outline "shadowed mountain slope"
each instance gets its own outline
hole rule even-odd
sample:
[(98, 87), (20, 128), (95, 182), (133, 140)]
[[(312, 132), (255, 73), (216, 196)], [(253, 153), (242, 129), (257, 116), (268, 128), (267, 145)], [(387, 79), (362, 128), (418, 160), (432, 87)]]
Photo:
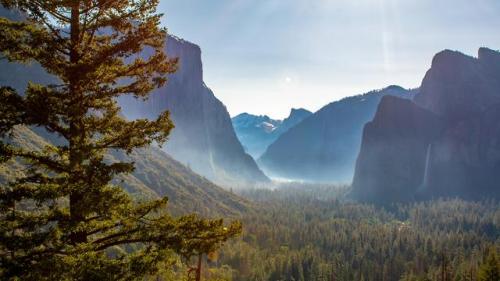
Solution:
[(170, 36), (167, 41), (166, 53), (171, 57), (179, 57), (180, 63), (177, 72), (169, 76), (169, 80), (166, 86), (153, 92), (148, 100), (143, 102), (130, 97), (119, 99), (123, 112), (129, 119), (142, 118), (156, 118), (161, 112), (168, 110), (176, 127), (173, 131), (167, 144), (164, 149), (177, 160), (190, 167), (196, 172), (218, 183), (229, 185), (242, 183), (268, 182), (268, 178), (262, 173), (251, 156), (246, 154), (234, 131), (229, 114), (223, 103), (215, 97), (213, 93), (203, 82), (203, 73), (200, 48), (196, 45), (178, 38)]
[[(437, 54), (434, 58), (430, 69), (423, 79), (419, 94), (415, 96), (413, 103), (389, 102), (378, 108), (377, 116), (391, 116), (391, 118), (376, 118), (365, 127), (362, 146), (353, 183), (353, 196), (364, 201), (404, 201), (412, 198), (447, 197), (461, 197), (469, 199), (479, 199), (485, 197), (500, 198), (500, 190), (498, 186), (500, 179), (500, 84), (500, 53), (486, 48), (480, 48), (477, 59), (454, 51), (446, 50)], [(394, 120), (405, 120), (405, 126), (393, 127)], [(407, 136), (411, 136), (412, 143), (408, 142)], [(389, 197), (388, 188), (394, 192)], [(409, 115), (412, 111), (419, 114)]]
[(377, 107), (382, 97), (390, 95), (406, 98), (412, 98), (415, 92), (404, 89), (398, 86), (391, 86), (381, 90), (370, 92), (366, 94), (347, 98), (332, 103), (324, 107), (282, 135), (269, 147), (264, 155), (259, 160), (259, 164), (268, 175), (275, 177), (324, 182), (349, 182), (352, 178), (356, 157), (358, 153), (361, 141), (361, 136), (364, 124), (373, 118)]

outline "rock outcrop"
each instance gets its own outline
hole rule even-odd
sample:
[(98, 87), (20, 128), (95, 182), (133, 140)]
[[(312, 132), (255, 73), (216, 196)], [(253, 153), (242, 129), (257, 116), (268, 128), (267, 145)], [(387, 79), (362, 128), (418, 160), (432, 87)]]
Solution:
[[(417, 130), (414, 124), (408, 124), (407, 128), (393, 128), (394, 132), (386, 134), (392, 127), (393, 120), (376, 118), (364, 128), (362, 148), (358, 158), (356, 173), (353, 180), (353, 196), (359, 199), (370, 201), (401, 201), (415, 196), (426, 198), (443, 196), (476, 199), (487, 197), (500, 198), (500, 190), (498, 186), (500, 179), (500, 85), (500, 53), (486, 48), (480, 48), (478, 58), (470, 57), (454, 51), (447, 50), (439, 53), (434, 57), (431, 68), (424, 77), (419, 93), (415, 96), (413, 104), (389, 103), (379, 107), (376, 116), (382, 116), (392, 113), (392, 119), (406, 120), (410, 108), (418, 108), (419, 114), (415, 116), (422, 123), (428, 123), (423, 130)], [(417, 143), (410, 146), (403, 136), (409, 133), (412, 140)], [(376, 153), (379, 145), (391, 149)], [(413, 166), (408, 166), (410, 159)], [(401, 111), (398, 107), (407, 108)]]
[(175, 37), (168, 37), (166, 53), (171, 57), (179, 57), (179, 68), (176, 73), (170, 75), (166, 86), (155, 91), (146, 102), (130, 97), (119, 99), (123, 112), (128, 118), (156, 118), (161, 112), (168, 110), (175, 125), (174, 129), (164, 149), (177, 160), (190, 167), (196, 172), (220, 184), (227, 185), (243, 182), (248, 183), (267, 181), (268, 179), (260, 170), (251, 156), (246, 154), (234, 131), (229, 114), (224, 104), (215, 97), (213, 93), (203, 82), (203, 73), (200, 48), (196, 45)]
[(364, 127), (361, 147), (352, 184), (353, 191), (352, 195), (359, 200), (384, 203), (394, 201), (413, 200), (418, 188), (422, 186), (426, 167), (428, 152), (432, 140), (441, 132), (442, 126), (441, 121), (438, 116), (429, 111), (415, 105), (412, 101), (386, 95), (381, 101), (373, 121), (367, 123)]

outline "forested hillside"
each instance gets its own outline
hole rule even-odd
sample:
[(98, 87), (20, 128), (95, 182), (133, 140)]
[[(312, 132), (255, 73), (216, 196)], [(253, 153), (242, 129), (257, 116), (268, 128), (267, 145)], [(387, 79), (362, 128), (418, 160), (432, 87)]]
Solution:
[[(135, 171), (129, 175), (122, 175), (114, 181), (122, 186), (137, 199), (157, 199), (165, 196), (169, 198), (169, 210), (178, 215), (191, 213), (193, 212), (208, 216), (238, 216), (247, 211), (251, 210), (251, 203), (217, 186), (206, 179), (196, 174), (178, 162), (156, 147), (135, 150), (130, 156), (114, 151), (106, 157), (109, 162), (123, 161), (135, 163)], [(39, 150), (49, 143), (43, 130), (33, 130), (26, 127), (18, 127), (10, 140), (17, 145), (35, 150)], [(12, 161), (6, 164), (0, 165), (0, 183), (4, 183), (22, 174), (25, 167), (18, 161)]]

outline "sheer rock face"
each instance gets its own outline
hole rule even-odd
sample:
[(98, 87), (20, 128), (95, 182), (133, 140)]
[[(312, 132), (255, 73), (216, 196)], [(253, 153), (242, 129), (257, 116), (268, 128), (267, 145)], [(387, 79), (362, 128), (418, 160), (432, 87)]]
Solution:
[(422, 107), (428, 109), (437, 114), (444, 117), (450, 123), (458, 122), (485, 111), (491, 105), (500, 102), (500, 62), (499, 60), (500, 54), (491, 50), (484, 48), (480, 48), (478, 58), (469, 57), (458, 52), (446, 50), (439, 53), (433, 59), (432, 66), (423, 79), (419, 94), (415, 98), (415, 102)]
[(120, 100), (124, 114), (129, 118), (156, 118), (162, 111), (169, 110), (175, 127), (164, 149), (177, 160), (190, 167), (196, 172), (212, 180), (225, 185), (234, 183), (267, 181), (268, 179), (260, 170), (253, 159), (245, 153), (234, 132), (230, 117), (225, 106), (215, 97), (213, 93), (204, 83), (200, 48), (196, 45), (174, 37), (169, 37), (167, 43), (167, 54), (171, 57), (179, 57), (179, 68), (177, 72), (169, 76), (169, 80), (166, 86), (155, 91), (147, 101), (140, 101), (128, 96)]
[(264, 155), (259, 159), (259, 163), (265, 172), (269, 175), (277, 177), (320, 182), (348, 182), (352, 179), (357, 155), (360, 147), (362, 132), (364, 124), (372, 119), (382, 97), (389, 95), (398, 96), (404, 98), (412, 98), (415, 92), (404, 89), (398, 86), (391, 86), (379, 91), (375, 91), (362, 95), (347, 98), (327, 105), (282, 135), (269, 147)]
[(418, 187), (422, 186), (426, 165), (427, 150), (431, 141), (441, 132), (441, 121), (435, 114), (419, 107), (411, 101), (391, 96), (383, 97), (373, 121), (365, 124), (360, 152), (357, 162), (353, 183), (353, 196), (364, 201), (387, 202), (412, 199)]
[[(418, 148), (405, 146), (405, 141), (392, 135), (384, 136), (384, 132), (391, 126), (389, 120), (381, 121), (376, 119), (371, 123), (379, 123), (378, 127), (368, 124), (364, 130), (362, 150), (358, 158), (356, 173), (353, 182), (353, 195), (359, 199), (370, 200), (378, 200), (387, 196), (386, 201), (396, 201), (405, 200), (416, 195), (423, 197), (452, 196), (474, 199), (485, 197), (493, 197), (500, 198), (498, 183), (500, 179), (500, 97), (500, 53), (484, 48), (480, 48), (478, 58), (469, 57), (457, 52), (443, 51), (434, 57), (431, 68), (425, 75), (419, 93), (414, 99), (413, 107), (421, 107), (423, 111), (419, 117), (427, 122), (433, 121), (421, 132), (412, 125), (400, 132), (413, 131), (413, 140), (425, 140)], [(373, 156), (370, 151), (377, 150), (372, 138), (379, 138), (378, 143), (392, 144), (393, 155), (398, 155), (388, 163), (387, 156), (383, 152)], [(377, 116), (397, 111), (398, 104), (379, 106)], [(415, 162), (413, 169), (406, 169), (406, 163), (412, 158)], [(392, 118), (405, 119), (405, 111)], [(385, 166), (381, 168), (373, 168), (369, 174), (364, 170), (374, 166)], [(399, 176), (407, 170), (408, 176), (404, 181)], [(387, 188), (394, 189), (394, 194), (387, 194)], [(416, 154), (410, 157), (406, 154)]]

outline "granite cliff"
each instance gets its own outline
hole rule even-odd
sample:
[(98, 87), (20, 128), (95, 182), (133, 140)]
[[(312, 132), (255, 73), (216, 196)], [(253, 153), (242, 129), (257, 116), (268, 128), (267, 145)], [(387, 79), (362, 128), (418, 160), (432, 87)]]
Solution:
[(174, 129), (164, 149), (169, 154), (198, 173), (218, 183), (223, 184), (264, 182), (269, 179), (260, 171), (252, 157), (246, 154), (234, 131), (229, 114), (223, 103), (215, 97), (212, 91), (203, 83), (203, 73), (200, 47), (196, 45), (176, 37), (170, 36), (167, 41), (166, 50), (169, 57), (179, 57), (179, 67), (176, 73), (170, 75), (166, 86), (153, 92), (148, 100), (143, 101), (130, 97), (119, 99), (123, 112), (129, 119), (142, 118), (154, 118), (164, 111), (168, 110), (175, 125)]
[[(388, 101), (381, 104), (374, 120), (366, 125), (364, 130), (361, 150), (358, 158), (356, 171), (353, 181), (353, 194), (357, 199), (372, 201), (402, 201), (410, 198), (449, 197), (460, 197), (470, 199), (489, 197), (500, 198), (498, 183), (500, 179), (500, 111), (500, 53), (486, 48), (480, 48), (477, 59), (454, 51), (446, 50), (437, 54), (423, 80), (419, 91), (412, 103)], [(394, 120), (404, 120), (404, 126), (393, 126)], [(388, 189), (395, 192), (388, 195)]]

